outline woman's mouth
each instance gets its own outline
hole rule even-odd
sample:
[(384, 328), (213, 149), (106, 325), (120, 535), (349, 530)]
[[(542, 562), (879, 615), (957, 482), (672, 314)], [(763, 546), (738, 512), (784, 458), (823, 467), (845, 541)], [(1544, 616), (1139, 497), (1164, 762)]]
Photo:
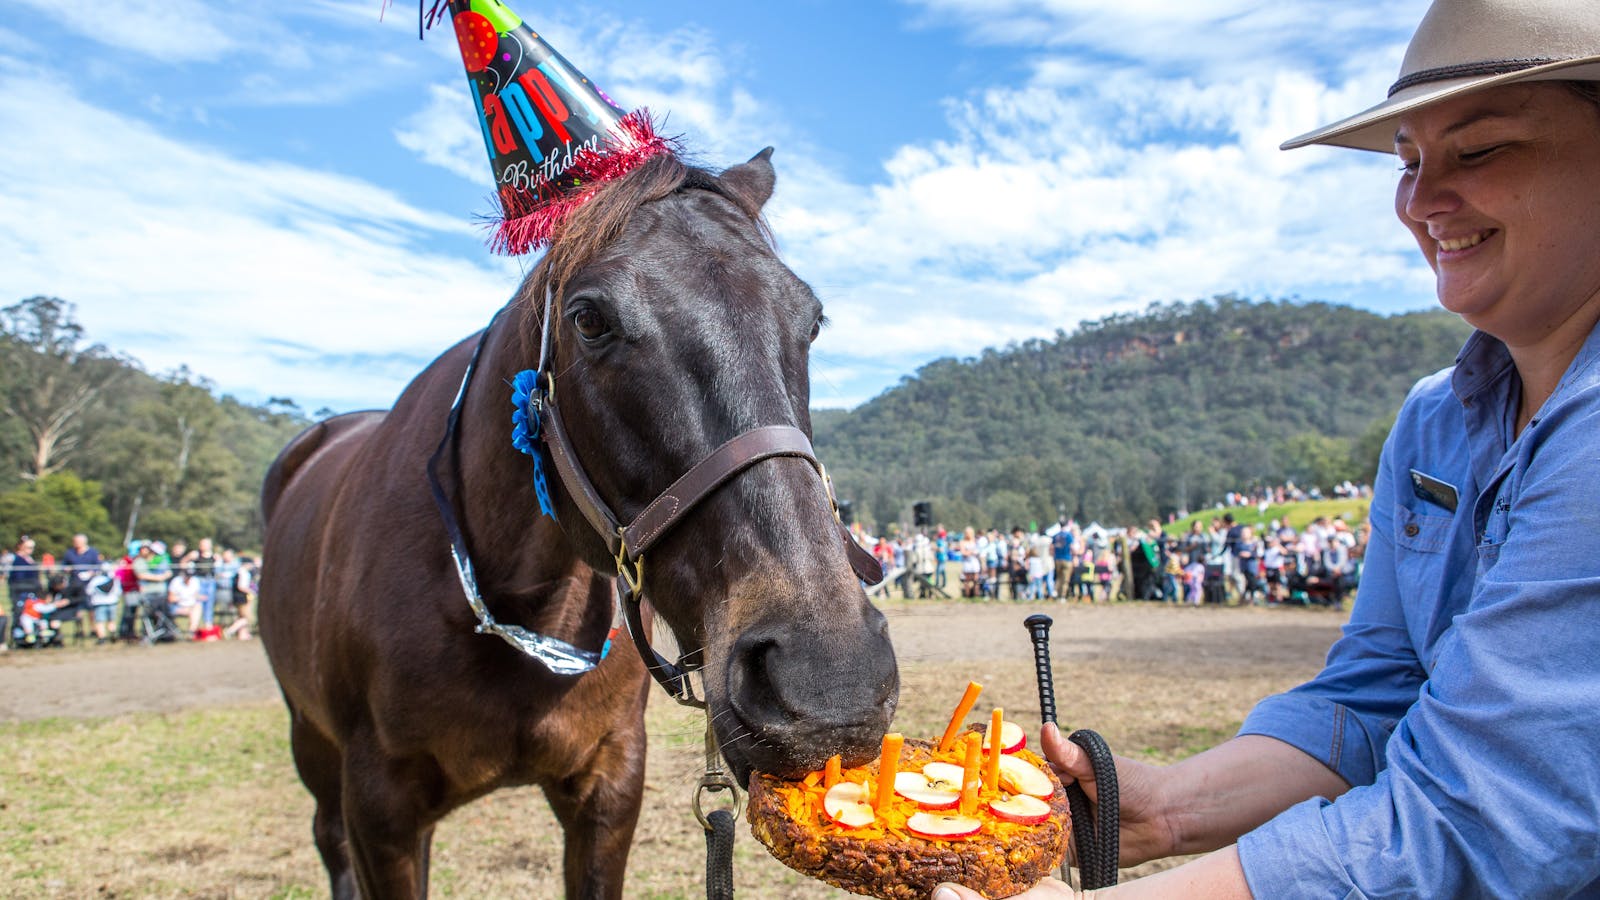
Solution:
[(1463, 251), (1480, 244), (1494, 233), (1494, 229), (1489, 229), (1458, 238), (1438, 239), (1437, 244), (1440, 251), (1448, 253), (1453, 253)]

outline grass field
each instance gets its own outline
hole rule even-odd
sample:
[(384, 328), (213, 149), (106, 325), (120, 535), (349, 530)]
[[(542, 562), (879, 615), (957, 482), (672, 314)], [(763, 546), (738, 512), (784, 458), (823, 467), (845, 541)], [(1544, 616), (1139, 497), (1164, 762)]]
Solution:
[[(260, 700), (174, 712), (133, 712), (112, 717), (22, 720), (0, 723), (0, 744), (8, 749), (0, 773), (0, 897), (291, 898), (327, 896), (326, 882), (310, 839), (311, 804), (289, 763), (286, 716), (267, 681)], [(981, 711), (1000, 704), (1033, 735), (1038, 722), (1031, 658), (1021, 620), (1040, 609), (1056, 616), (1053, 644), (1063, 725), (1096, 727), (1119, 753), (1158, 762), (1175, 761), (1228, 738), (1255, 700), (1314, 674), (1345, 616), (1338, 612), (1294, 609), (1178, 609), (1148, 603), (1099, 607), (892, 601), (886, 604), (902, 673), (902, 701), (894, 726), (912, 737), (938, 733), (968, 678), (985, 683)], [(560, 896), (560, 833), (536, 790), (504, 790), (458, 811), (440, 824), (433, 847), (433, 897), (483, 898)], [(649, 756), (645, 806), (629, 866), (628, 898), (703, 897), (704, 842), (688, 804), (699, 771), (703, 723), (695, 715), (656, 695), (647, 716)], [(741, 825), (734, 863), (738, 890), (746, 898), (841, 898), (847, 895), (793, 873), (770, 858)], [(47, 662), (0, 659), (0, 674), (47, 679), (74, 659), (70, 650)], [(189, 658), (216, 648), (191, 647)], [(226, 652), (260, 652), (242, 644)]]
[(1330, 520), (1344, 518), (1353, 529), (1366, 520), (1370, 501), (1365, 498), (1312, 500), (1268, 506), (1264, 511), (1255, 506), (1219, 507), (1202, 510), (1163, 526), (1163, 531), (1177, 536), (1188, 531), (1192, 522), (1198, 520), (1207, 523), (1212, 519), (1231, 513), (1238, 524), (1251, 526), (1257, 529), (1274, 521), (1286, 524), (1299, 532), (1318, 517), (1325, 517)]

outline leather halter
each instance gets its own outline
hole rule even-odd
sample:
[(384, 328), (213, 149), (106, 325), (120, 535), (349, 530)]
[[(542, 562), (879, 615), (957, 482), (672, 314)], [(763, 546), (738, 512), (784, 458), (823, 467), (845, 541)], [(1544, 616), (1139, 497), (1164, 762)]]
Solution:
[(644, 553), (692, 509), (728, 481), (760, 462), (776, 457), (798, 457), (807, 461), (821, 477), (830, 508), (853, 570), (862, 579), (872, 583), (883, 580), (881, 564), (854, 540), (840, 519), (832, 483), (804, 431), (789, 425), (761, 426), (742, 433), (719, 446), (670, 485), (625, 526), (600, 495), (573, 452), (555, 402), (550, 350), (553, 295), (547, 288), (543, 313), (537, 396), (531, 402), (541, 416), (540, 436), (548, 448), (560, 481), (591, 527), (603, 539), (617, 566), (616, 584), (630, 635), (652, 677), (681, 704), (704, 708), (705, 701), (695, 696), (688, 674), (704, 664), (701, 648), (685, 653), (675, 665), (651, 648), (642, 620)]

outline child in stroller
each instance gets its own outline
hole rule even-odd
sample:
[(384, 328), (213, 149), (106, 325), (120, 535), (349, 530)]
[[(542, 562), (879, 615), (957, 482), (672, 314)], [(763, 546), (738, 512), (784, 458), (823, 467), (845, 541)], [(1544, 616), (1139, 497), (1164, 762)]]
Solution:
[(72, 620), (79, 608), (66, 597), (64, 578), (52, 578), (47, 591), (42, 595), (26, 590), (14, 601), (12, 641), (17, 647), (28, 649), (62, 645), (61, 623)]

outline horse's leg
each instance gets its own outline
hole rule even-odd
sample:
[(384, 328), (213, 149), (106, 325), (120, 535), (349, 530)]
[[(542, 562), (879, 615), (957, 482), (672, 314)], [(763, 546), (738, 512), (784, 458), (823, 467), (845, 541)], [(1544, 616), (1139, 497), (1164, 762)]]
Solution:
[[(547, 798), (565, 833), (564, 878), (567, 898), (621, 898), (629, 848), (641, 808), (644, 777), (644, 745), (642, 739), (628, 748), (609, 738), (596, 755), (596, 764), (587, 772), (543, 787)], [(633, 734), (643, 735), (642, 727)]]
[(331, 895), (335, 900), (356, 900), (356, 887), (348, 856), (341, 810), (341, 776), (342, 762), (336, 746), (291, 709), (291, 743), (294, 761), (301, 778), (316, 802), (313, 824), (314, 840), (329, 876)]
[(431, 833), (432, 820), (426, 799), (434, 776), (426, 765), (387, 757), (377, 748), (375, 740), (369, 737), (353, 741), (344, 754), (342, 803), (349, 850), (362, 898), (422, 898), (426, 891), (424, 838)]

